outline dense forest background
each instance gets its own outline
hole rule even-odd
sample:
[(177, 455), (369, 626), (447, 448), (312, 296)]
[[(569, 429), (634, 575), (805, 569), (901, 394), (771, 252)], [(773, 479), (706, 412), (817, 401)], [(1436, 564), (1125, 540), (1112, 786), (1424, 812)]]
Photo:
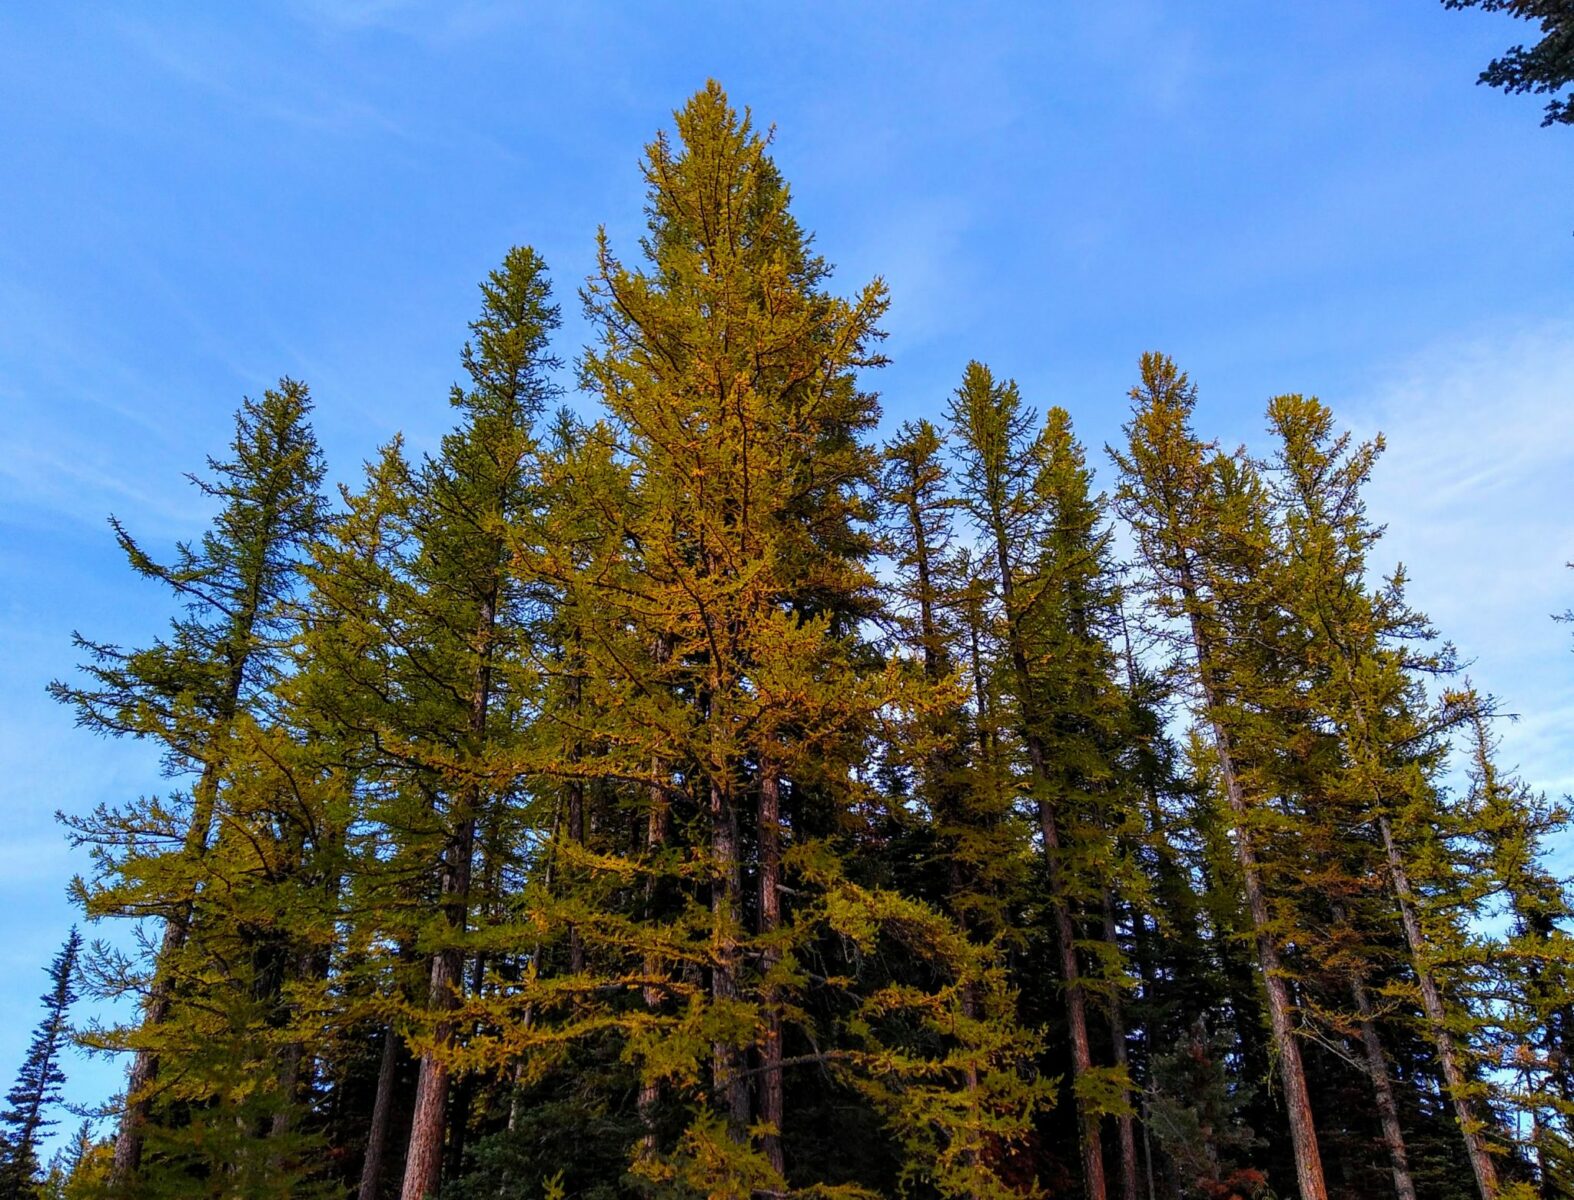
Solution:
[[(173, 622), (133, 647), (82, 638), (53, 692), (88, 729), (157, 746), (169, 781), (66, 821), (93, 868), (73, 886), (87, 919), (127, 918), (137, 937), (71, 938), (52, 965), (44, 1019), (6, 1112), (5, 1189), (73, 1196), (847, 1196), (1554, 1197), (1574, 1194), (1569, 895), (1544, 858), (1569, 816), (1498, 763), (1495, 701), (1473, 689), (1451, 645), (1369, 561), (1383, 528), (1362, 501), (1383, 442), (1357, 440), (1313, 397), (1271, 399), (1260, 444), (1232, 449), (1193, 427), (1196, 385), (1161, 352), (1134, 361), (1124, 437), (1103, 451), (1082, 446), (1068, 416), (975, 361), (930, 415), (877, 438), (884, 284), (839, 285), (796, 220), (767, 139), (710, 84), (646, 150), (647, 231), (636, 247), (603, 237), (578, 301), (597, 340), (572, 360), (594, 414), (563, 406), (559, 305), (540, 254), (516, 246), (486, 280), (452, 394), (453, 430), (429, 455), (381, 446), (358, 482), (329, 495), (306, 384), (287, 378), (237, 411), (233, 442), (192, 479), (219, 515), (166, 558), (114, 524), (130, 572), (168, 591)], [(46, 1167), (37, 1155), (78, 995), (125, 1015), (76, 1034), (131, 1063), (124, 1104)]]

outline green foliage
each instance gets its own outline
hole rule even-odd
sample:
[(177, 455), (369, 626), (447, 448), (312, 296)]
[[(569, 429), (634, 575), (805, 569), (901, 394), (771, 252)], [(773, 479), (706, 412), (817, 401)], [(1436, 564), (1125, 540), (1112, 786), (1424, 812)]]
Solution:
[[(1455, 9), (1478, 7), (1486, 11), (1504, 11), (1517, 18), (1536, 22), (1542, 37), (1533, 46), (1516, 45), (1490, 63), (1481, 73), (1478, 82), (1501, 88), (1511, 94), (1554, 94), (1574, 84), (1574, 5), (1565, 0), (1443, 0), (1445, 7)], [(1558, 123), (1574, 124), (1574, 97), (1552, 95), (1546, 106), (1543, 127)]]
[[(886, 290), (878, 279), (843, 296), (798, 218), (766, 135), (712, 82), (645, 149), (646, 234), (626, 261), (603, 231), (581, 299), (595, 341), (576, 362), (592, 411), (554, 410), (562, 365), (546, 264), (521, 246), (488, 275), (450, 399), (455, 426), (428, 457), (390, 440), (328, 512), (304, 386), (287, 380), (238, 413), (233, 452), (201, 486), (219, 510), (209, 531), (162, 563), (114, 525), (133, 572), (169, 587), (177, 607), (169, 634), (136, 651), (87, 642), (84, 675), (52, 689), (93, 731), (155, 742), (174, 784), (67, 822), (93, 866), (72, 888), (88, 919), (126, 918), (141, 930), (139, 951), (84, 950), (84, 990), (95, 999), (139, 998), (130, 1020), (80, 1029), (82, 1043), (132, 1059), (118, 1136), (98, 1145), (87, 1130), (43, 1173), (35, 1147), (56, 1087), (70, 966), (7, 1114), (6, 1195), (508, 1198), (972, 1198), (1136, 1194), (1265, 1198), (1318, 1156), (1335, 1195), (1388, 1186), (1402, 1140), (1418, 1197), (1466, 1197), (1485, 1150), (1501, 1197), (1570, 1194), (1570, 907), (1546, 854), (1569, 817), (1497, 767), (1486, 700), (1453, 680), (1454, 656), (1406, 601), (1403, 573), (1374, 582), (1363, 492), (1382, 446), (1352, 441), (1317, 400), (1288, 394), (1269, 403), (1273, 456), (1226, 453), (1194, 432), (1197, 390), (1169, 358), (1146, 354), (1110, 499), (1061, 407), (1036, 416), (1014, 383), (970, 362), (940, 426), (917, 419), (875, 443)], [(1470, 789), (1447, 785), (1454, 732), (1469, 732)], [(1387, 1081), (1395, 1121), (1372, 1115)]]
[(39, 1150), (43, 1138), (56, 1123), (50, 1111), (61, 1103), (66, 1078), (60, 1060), (69, 1035), (68, 1014), (77, 997), (75, 980), (82, 939), (74, 926), (48, 969), (51, 987), (40, 999), (46, 1013), (34, 1033), (15, 1082), (6, 1097), (7, 1109), (0, 1116), (0, 1196), (7, 1200), (20, 1200), (41, 1195)]

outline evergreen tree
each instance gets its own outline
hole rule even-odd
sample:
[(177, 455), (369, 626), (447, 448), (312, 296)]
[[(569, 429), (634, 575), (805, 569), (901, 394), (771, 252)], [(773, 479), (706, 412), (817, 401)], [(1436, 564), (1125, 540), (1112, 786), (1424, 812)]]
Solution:
[(1260, 978), (1266, 994), (1273, 1049), (1285, 1093), (1301, 1200), (1325, 1200), (1327, 1190), (1296, 1026), (1296, 1015), (1276, 926), (1264, 886), (1264, 868), (1259, 847), (1267, 798), (1252, 789), (1251, 762), (1241, 760), (1242, 743), (1254, 730), (1245, 693), (1251, 683), (1251, 663), (1231, 661), (1231, 649), (1251, 649), (1251, 639), (1230, 635), (1230, 617), (1256, 602), (1253, 592), (1265, 553), (1263, 501), (1259, 490), (1236, 464), (1196, 438), (1190, 424), (1197, 391), (1164, 355), (1145, 354), (1141, 361), (1142, 384), (1133, 389), (1134, 413), (1126, 428), (1128, 447), (1114, 456), (1122, 476), (1116, 503), (1132, 528), (1160, 610), (1184, 623), (1200, 695), (1199, 716), (1213, 734), (1213, 750), (1229, 811), (1241, 887), (1246, 898)]
[(1104, 496), (1092, 494), (1092, 476), (1064, 408), (1049, 409), (1039, 440), (1040, 466), (1033, 485), (1045, 518), (1039, 533), (1032, 603), (1022, 624), (1029, 649), (1031, 686), (1037, 690), (1040, 710), (1051, 715), (1042, 737), (1049, 765), (1050, 791), (1064, 815), (1064, 878), (1071, 905), (1085, 914), (1077, 950), (1088, 960), (1087, 987), (1099, 1000), (1110, 1035), (1110, 1066), (1082, 1085), (1091, 1096), (1096, 1085), (1105, 1092), (1095, 1100), (1100, 1111), (1116, 1118), (1120, 1194), (1124, 1200), (1136, 1200), (1137, 1168), (1125, 1011), (1130, 978), (1120, 927), (1128, 904), (1145, 890), (1135, 853), (1143, 832), (1137, 795), (1126, 777), (1122, 756), (1133, 735), (1131, 701), (1120, 688), (1113, 640), (1118, 630), (1121, 599), (1111, 558)]
[(1478, 7), (1486, 11), (1504, 11), (1517, 18), (1537, 22), (1542, 37), (1534, 46), (1516, 45), (1490, 63), (1481, 73), (1477, 82), (1500, 88), (1511, 94), (1533, 93), (1553, 96), (1547, 103), (1542, 124), (1548, 126), (1558, 123), (1574, 124), (1574, 98), (1555, 95), (1574, 83), (1574, 5), (1567, 0), (1443, 0), (1445, 7), (1455, 9)]
[(192, 779), (189, 790), (65, 820), (75, 842), (93, 848), (94, 877), (73, 886), (89, 917), (161, 918), (164, 930), (145, 967), (111, 954), (91, 964), (96, 990), (108, 995), (143, 994), (141, 1021), (137, 1027), (95, 1031), (92, 1042), (133, 1053), (115, 1158), (115, 1176), (126, 1182), (138, 1168), (159, 1070), (160, 1030), (188, 979), (182, 957), (197, 913), (223, 776), (238, 717), (267, 709), (294, 621), (300, 555), (321, 524), (323, 465), (307, 419), (312, 405), (305, 386), (287, 378), (257, 401), (246, 399), (237, 414), (230, 461), (208, 460), (213, 479), (192, 481), (220, 510), (199, 543), (179, 543), (173, 563), (159, 564), (112, 518), (116, 538), (135, 572), (167, 586), (184, 606), (184, 615), (173, 620), (170, 637), (138, 651), (75, 639), (91, 655), (84, 684), (54, 682), (50, 692), (76, 710), (78, 723), (100, 733), (153, 740), (161, 745), (167, 772)]
[(990, 703), (984, 695), (983, 615), (972, 610), (968, 561), (956, 545), (951, 515), (956, 506), (943, 456), (944, 437), (929, 421), (904, 424), (886, 447), (882, 488), (887, 511), (884, 548), (896, 575), (889, 592), (896, 644), (914, 663), (919, 677), (906, 685), (915, 720), (887, 749), (891, 765), (908, 775), (891, 783), (896, 794), (918, 803), (928, 839), (906, 887), (946, 908), (977, 941), (1008, 934), (1025, 885), (1026, 831), (1015, 810), (1014, 786), (995, 760), (992, 735), (986, 726)]
[[(1064, 410), (1052, 409), (1042, 435), (1031, 436), (1032, 413), (1023, 409), (1014, 381), (997, 385), (986, 366), (971, 363), (951, 405), (951, 418), (964, 450), (961, 495), (994, 558), (993, 585), (1001, 613), (1020, 739), (1027, 753), (1048, 881), (1048, 899), (1064, 990), (1085, 1188), (1091, 1200), (1106, 1195), (1100, 1122), (1105, 1114), (1119, 1119), (1123, 1194), (1135, 1187), (1135, 1156), (1124, 1032), (1116, 1036), (1116, 1066), (1095, 1069), (1088, 1024), (1084, 951), (1103, 958), (1094, 975), (1117, 981), (1123, 971), (1118, 948), (1102, 938), (1085, 938), (1079, 930), (1079, 910), (1113, 905), (1115, 826), (1123, 820), (1111, 741), (1125, 706), (1113, 681), (1113, 657), (1103, 637), (1114, 606), (1097, 507), (1088, 495), (1088, 476)], [(1119, 986), (1099, 989), (1114, 1016), (1117, 1012)]]
[(1523, 1142), (1535, 1163), (1541, 1197), (1574, 1195), (1574, 1154), (1570, 1147), (1574, 1112), (1574, 1047), (1569, 1043), (1574, 1026), (1574, 946), (1571, 937), (1574, 913), (1566, 884), (1551, 873), (1545, 863), (1548, 841), (1569, 828), (1569, 809), (1550, 802), (1498, 767), (1487, 701), (1466, 690), (1456, 700), (1469, 714), (1468, 745), (1471, 787), (1464, 808), (1465, 823), (1477, 834), (1472, 876), (1498, 915), (1508, 917), (1507, 931), (1484, 946), (1484, 965), (1501, 979), (1512, 999), (1494, 1006), (1489, 1057), (1508, 1076), (1506, 1101), (1529, 1123)]
[[(451, 1083), (462, 1021), (456, 1013), (484, 966), (469, 929), (478, 904), (477, 857), (512, 800), (510, 777), (497, 766), (517, 738), (523, 697), (502, 663), (529, 656), (531, 598), (511, 567), (513, 528), (531, 524), (539, 496), (535, 421), (556, 391), (548, 337), (558, 322), (543, 263), (534, 250), (519, 246), (482, 285), (482, 309), (462, 354), (469, 385), (454, 387), (450, 399), (461, 420), (436, 455), (412, 467), (394, 443), (374, 467), (334, 545), (325, 546), (312, 572), (325, 636), (336, 639), (345, 682), (318, 694), (331, 722), (366, 741), (364, 816), (382, 836), (364, 849), (356, 902), (372, 909), (361, 934), (372, 951), (411, 945), (427, 957), (427, 983), (407, 1013), (418, 1069), (401, 1195), (416, 1200), (437, 1193), (446, 1152), (457, 1158), (466, 1121)], [(370, 1115), (378, 1126), (368, 1146), (386, 1145), (387, 1105)], [(479, 879), (484, 883), (493, 864), (483, 860)]]
[[(494, 1009), (483, 1020), (501, 1029), (498, 1054), (512, 1057), (544, 1042), (616, 1027), (637, 1070), (645, 1135), (630, 1149), (639, 1178), (720, 1196), (781, 1189), (783, 1176), (825, 1180), (826, 1166), (792, 1156), (793, 1143), (815, 1133), (793, 1097), (818, 1104), (816, 1085), (793, 1083), (788, 1063), (835, 1067), (843, 1090), (904, 1125), (946, 1194), (988, 1194), (977, 1148), (984, 1139), (1018, 1137), (1022, 1119), (1002, 1104), (1015, 1076), (983, 1066), (1023, 1053), (984, 957), (930, 910), (859, 883), (842, 854), (872, 794), (859, 772), (895, 683), (861, 640), (860, 620), (876, 611), (868, 529), (878, 459), (863, 439), (876, 410), (854, 373), (881, 361), (873, 349), (885, 300), (877, 283), (849, 303), (823, 291), (828, 266), (810, 254), (766, 145), (713, 84), (677, 113), (677, 144), (662, 136), (648, 149), (649, 225), (644, 269), (625, 267), (604, 241), (585, 301), (603, 342), (583, 359), (584, 382), (603, 399), (618, 459), (629, 464), (629, 486), (595, 498), (605, 516), (598, 546), (546, 547), (534, 569), (554, 584), (577, 625), (578, 704), (601, 716), (595, 740), (535, 762), (535, 772), (615, 793), (638, 818), (618, 841), (554, 837), (552, 855), (562, 885), (540, 895), (547, 927), (571, 925), (593, 978), (526, 987), (498, 1004), (530, 1008), (532, 1027)], [(915, 953), (911, 938), (927, 945), (945, 986), (932, 994), (855, 978), (890, 955)], [(972, 1063), (993, 1086), (957, 1111), (942, 1080)], [(961, 1011), (970, 987), (989, 1018), (967, 1023)], [(905, 1083), (874, 1082), (867, 1072), (877, 1062)]]
[[(1450, 1014), (1437, 960), (1467, 939), (1459, 917), (1442, 902), (1455, 887), (1449, 879), (1448, 849), (1438, 836), (1449, 827), (1430, 779), (1444, 750), (1437, 740), (1438, 717), (1427, 712), (1415, 676), (1418, 671), (1443, 672), (1451, 666), (1447, 650), (1430, 654), (1406, 646), (1431, 636), (1426, 620), (1405, 605), (1401, 574), (1373, 597), (1364, 586), (1365, 554), (1378, 533), (1367, 524), (1360, 491), (1382, 446), (1375, 442), (1351, 449), (1349, 436), (1334, 436), (1330, 411), (1314, 399), (1283, 395), (1269, 405), (1270, 420), (1282, 446), (1280, 469), (1286, 490), (1291, 551), (1303, 568), (1285, 594), (1309, 630), (1308, 651), (1325, 659), (1313, 704), (1338, 733), (1341, 745), (1338, 786), (1355, 793), (1344, 807), (1359, 816), (1348, 835), (1367, 822), (1375, 826), (1390, 893), (1399, 915), (1418, 994), (1481, 1195), (1490, 1200), (1500, 1192), (1497, 1173), (1474, 1098), (1481, 1091), (1455, 1031), (1462, 1014)], [(1424, 897), (1416, 867), (1432, 878)]]
[(40, 1000), (46, 1012), (34, 1033), (16, 1081), (6, 1097), (8, 1107), (0, 1117), (0, 1199), (17, 1200), (40, 1195), (40, 1145), (43, 1135), (57, 1123), (49, 1115), (50, 1107), (61, 1103), (65, 1075), (59, 1059), (71, 1033), (67, 1021), (70, 1007), (76, 1000), (75, 979), (82, 938), (74, 926), (48, 969), (51, 986)]

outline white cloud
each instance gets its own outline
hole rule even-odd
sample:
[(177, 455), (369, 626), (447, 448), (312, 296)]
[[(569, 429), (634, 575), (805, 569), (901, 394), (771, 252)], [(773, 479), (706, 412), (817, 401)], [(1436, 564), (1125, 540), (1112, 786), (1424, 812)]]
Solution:
[(1503, 757), (1536, 786), (1556, 795), (1574, 789), (1574, 630), (1550, 618), (1574, 604), (1574, 511), (1574, 320), (1551, 320), (1534, 329), (1494, 329), (1428, 347), (1378, 380), (1346, 411), (1364, 436), (1380, 428), (1390, 446), (1374, 477), (1369, 498), (1370, 516), (1390, 528), (1373, 564), (1386, 569), (1401, 560), (1409, 571), (1411, 599), (1470, 660), (1472, 680), (1522, 719), (1503, 727)]

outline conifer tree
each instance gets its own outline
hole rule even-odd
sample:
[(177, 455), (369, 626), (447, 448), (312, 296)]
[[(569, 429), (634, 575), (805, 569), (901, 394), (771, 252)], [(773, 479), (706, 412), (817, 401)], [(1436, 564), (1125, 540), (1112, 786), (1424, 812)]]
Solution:
[(92, 1119), (83, 1119), (70, 1141), (61, 1147), (51, 1161), (47, 1175), (41, 1189), (41, 1194), (49, 1200), (77, 1200), (90, 1194), (96, 1182), (92, 1177), (95, 1167), (94, 1159), (103, 1157), (108, 1146), (94, 1141)]
[[(787, 209), (787, 190), (747, 120), (738, 121), (714, 85), (677, 114), (681, 149), (660, 138), (649, 148), (646, 171), (651, 190), (650, 275), (628, 271), (602, 241), (600, 271), (587, 290), (587, 308), (604, 329), (604, 349), (585, 356), (586, 381), (600, 393), (636, 465), (640, 493), (634, 531), (658, 623), (642, 640), (667, 646), (666, 693), (691, 731), (660, 755), (686, 776), (710, 862), (710, 1004), (726, 1023), (712, 1040), (711, 1082), (729, 1138), (739, 1141), (753, 1121), (744, 1052), (759, 1035), (761, 1150), (771, 1172), (779, 1169), (780, 1011), (759, 1012), (767, 1027), (757, 1035), (744, 995), (743, 804), (751, 792), (759, 799), (755, 828), (761, 890), (755, 928), (767, 947), (778, 941), (782, 833), (780, 797), (794, 743), (825, 732), (793, 727), (801, 718), (772, 697), (763, 682), (792, 660), (834, 671), (845, 648), (832, 625), (869, 585), (861, 566), (847, 560), (862, 502), (853, 491), (872, 465), (857, 436), (872, 420), (872, 399), (855, 388), (850, 371), (880, 361), (868, 349), (885, 302), (876, 284), (851, 306), (817, 292), (827, 267), (806, 253), (801, 233)], [(856, 684), (846, 700), (867, 704)], [(766, 950), (766, 974), (779, 951)]]
[(1118, 930), (1118, 915), (1143, 887), (1132, 852), (1143, 831), (1135, 793), (1128, 783), (1122, 761), (1134, 711), (1118, 682), (1113, 640), (1118, 628), (1121, 599), (1110, 555), (1110, 533), (1104, 521), (1105, 497), (1091, 493), (1092, 476), (1064, 408), (1051, 407), (1040, 435), (1040, 465), (1034, 487), (1046, 520), (1039, 533), (1033, 604), (1024, 623), (1041, 707), (1054, 716), (1043, 737), (1060, 805), (1066, 813), (1066, 869), (1068, 890), (1078, 908), (1091, 915), (1095, 937), (1084, 936), (1078, 948), (1090, 959), (1089, 989), (1100, 1001), (1111, 1039), (1111, 1066), (1096, 1079), (1106, 1091), (1098, 1106), (1116, 1119), (1120, 1195), (1125, 1200), (1136, 1200), (1137, 1166), (1125, 1015), (1128, 964)]
[(1356, 792), (1356, 811), (1376, 828), (1391, 895), (1399, 915), (1421, 1004), (1482, 1199), (1491, 1200), (1500, 1192), (1497, 1172), (1473, 1098), (1480, 1090), (1456, 1037), (1434, 961), (1440, 946), (1463, 943), (1465, 935), (1435, 901), (1424, 913), (1411, 860), (1448, 827), (1428, 777), (1441, 755), (1435, 715), (1426, 713), (1414, 673), (1448, 670), (1448, 648), (1429, 654), (1405, 646), (1432, 635), (1426, 621), (1405, 605), (1401, 573), (1374, 597), (1364, 587), (1365, 554), (1378, 533), (1366, 522), (1361, 490), (1382, 447), (1380, 441), (1351, 448), (1348, 435), (1334, 436), (1330, 411), (1313, 398), (1280, 396), (1269, 405), (1270, 420), (1282, 446), (1280, 468), (1288, 495), (1289, 530), (1302, 570), (1288, 591), (1309, 632), (1308, 651), (1327, 656), (1316, 701), (1321, 715), (1337, 729), (1341, 743), (1340, 783)]
[(402, 567), (411, 553), (412, 538), (407, 515), (412, 489), (401, 439), (395, 438), (366, 466), (360, 490), (341, 487), (342, 508), (313, 548), (305, 571), (311, 586), (301, 643), (302, 669), (295, 697), (305, 738), (355, 782), (346, 789), (342, 936), (334, 983), (340, 999), (342, 1027), (375, 1037), (375, 1075), (364, 1107), (342, 1113), (338, 1140), (355, 1146), (361, 1200), (378, 1200), (385, 1177), (401, 1157), (407, 1128), (395, 1129), (396, 1117), (409, 1113), (400, 1089), (410, 1060), (403, 1009), (425, 993), (427, 977), (415, 960), (422, 892), (431, 872), (425, 860), (409, 861), (405, 851), (429, 825), (423, 818), (428, 801), (406, 761), (392, 752), (386, 732), (395, 728), (400, 705), (413, 691), (403, 680), (406, 664), (393, 622), (402, 614), (407, 581)]
[(515, 735), (509, 697), (497, 664), (525, 647), (527, 598), (510, 568), (510, 526), (531, 521), (536, 495), (534, 422), (555, 391), (547, 339), (558, 320), (541, 258), (530, 248), (518, 247), (482, 286), (483, 305), (462, 355), (469, 386), (455, 386), (450, 398), (461, 419), (436, 456), (409, 470), (393, 452), (379, 469), (378, 481), (395, 492), (372, 506), (392, 505), (400, 549), (375, 590), (351, 599), (378, 603), (382, 611), (364, 614), (396, 648), (392, 692), (363, 695), (363, 716), (383, 754), (396, 765), (379, 819), (395, 824), (401, 869), (424, 874), (436, 915), (392, 930), (413, 938), (430, 957), (426, 996), (415, 1014), (421, 1025), (418, 1078), (401, 1195), (416, 1200), (436, 1194), (441, 1172), (457, 1024), (453, 1014), (462, 1001), (478, 833), (503, 803), (493, 764)]
[[(965, 930), (984, 942), (1005, 932), (1022, 888), (1023, 831), (1014, 811), (1013, 788), (989, 759), (989, 734), (983, 730), (989, 705), (983, 696), (982, 629), (971, 624), (968, 563), (955, 543), (951, 514), (957, 502), (950, 492), (941, 432), (926, 420), (904, 424), (886, 447), (883, 492), (887, 510), (884, 549), (896, 573), (890, 596), (897, 643), (913, 656), (922, 681), (914, 684), (915, 725), (889, 749), (915, 778), (905, 789), (924, 807), (935, 842), (929, 852), (945, 869), (926, 892), (952, 911)], [(920, 688), (931, 691), (927, 699), (917, 701)]]
[(82, 939), (74, 926), (48, 969), (51, 986), (41, 999), (45, 1013), (34, 1033), (16, 1081), (6, 1097), (8, 1107), (0, 1116), (0, 1199), (19, 1200), (39, 1195), (39, 1153), (42, 1136), (56, 1124), (48, 1112), (61, 1101), (65, 1075), (59, 1059), (70, 1035), (68, 1016), (71, 1005), (76, 1001), (75, 978)]
[(1574, 1185), (1571, 1124), (1574, 1120), (1574, 947), (1571, 937), (1574, 915), (1566, 884), (1551, 873), (1545, 863), (1548, 840), (1568, 829), (1570, 817), (1566, 807), (1551, 803), (1499, 768), (1487, 701), (1466, 690), (1458, 700), (1469, 712), (1468, 746), (1471, 784), (1464, 817), (1478, 835), (1474, 874), (1480, 889), (1490, 892), (1493, 905), (1510, 919), (1506, 933), (1488, 945), (1487, 956), (1513, 995), (1496, 1028), (1493, 1057), (1513, 1081), (1506, 1087), (1513, 1105), (1529, 1118), (1528, 1148), (1536, 1163), (1542, 1196), (1566, 1196)]
[[(1119, 976), (1117, 948), (1079, 936), (1077, 909), (1091, 905), (1100, 909), (1109, 895), (1113, 813), (1105, 802), (1115, 793), (1110, 745), (1111, 722), (1123, 707), (1111, 674), (1113, 663), (1099, 625), (1111, 612), (1103, 539), (1087, 489), (1088, 477), (1064, 410), (1052, 409), (1042, 435), (1034, 436), (1014, 382), (997, 385), (987, 368), (974, 361), (951, 403), (951, 418), (964, 449), (961, 494), (995, 561), (993, 581), (1002, 617), (1020, 737), (1027, 750), (1049, 884), (1049, 900), (1065, 996), (1085, 1189), (1091, 1200), (1102, 1200), (1106, 1192), (1100, 1122), (1105, 1113), (1120, 1119), (1123, 1194), (1135, 1186), (1135, 1153), (1126, 1067), (1095, 1069), (1088, 1026), (1087, 985), (1078, 952), (1094, 948), (1108, 959), (1101, 974)], [(1105, 987), (1103, 994), (1114, 1010), (1116, 992)]]
[[(822, 290), (829, 268), (809, 251), (765, 142), (713, 84), (677, 113), (677, 143), (662, 136), (648, 148), (649, 224), (644, 268), (625, 267), (602, 238), (599, 269), (584, 292), (602, 344), (584, 356), (582, 374), (609, 414), (604, 433), (628, 467), (628, 485), (594, 497), (603, 512), (596, 546), (544, 546), (527, 568), (552, 584), (577, 626), (578, 703), (601, 715), (595, 739), (526, 760), (531, 774), (612, 791), (641, 818), (622, 843), (554, 838), (553, 861), (562, 881), (534, 897), (547, 928), (571, 926), (599, 986), (578, 977), (530, 983), (485, 1010), (505, 1059), (617, 1028), (638, 1071), (644, 1134), (630, 1152), (641, 1177), (727, 1196), (782, 1188), (784, 1175), (815, 1179), (817, 1164), (793, 1161), (795, 1087), (789, 1062), (851, 1071), (842, 1084), (908, 1127), (949, 1194), (964, 1194), (990, 1174), (967, 1149), (1022, 1128), (1002, 1099), (1016, 1086), (1009, 1071), (992, 1071), (993, 1088), (958, 1114), (937, 1079), (1023, 1053), (983, 957), (932, 911), (856, 882), (839, 852), (871, 793), (859, 773), (894, 683), (862, 642), (860, 621), (877, 610), (868, 559), (877, 456), (863, 439), (877, 411), (854, 374), (881, 361), (873, 349), (885, 300), (878, 282), (849, 303)], [(893, 982), (849, 995), (855, 964), (839, 962), (850, 942), (869, 952), (888, 937), (923, 940), (948, 983), (937, 995), (911, 994)], [(960, 1044), (939, 1060), (902, 1057), (883, 1038), (909, 1018), (930, 1038)], [(991, 1020), (957, 1026), (969, 980)], [(877, 1060), (906, 1083), (875, 1085), (865, 1072)]]
[(167, 772), (192, 778), (190, 790), (66, 820), (74, 841), (93, 847), (95, 878), (74, 886), (89, 917), (161, 918), (164, 930), (146, 971), (111, 956), (92, 965), (100, 988), (114, 995), (141, 991), (144, 997), (140, 1027), (96, 1033), (96, 1042), (133, 1052), (115, 1159), (116, 1176), (125, 1181), (137, 1170), (159, 1068), (158, 1028), (168, 1017), (182, 982), (181, 958), (203, 887), (203, 866), (235, 723), (240, 714), (263, 709), (277, 680), (280, 648), (290, 635), (300, 555), (322, 520), (322, 464), (307, 418), (312, 404), (305, 386), (287, 378), (257, 401), (246, 399), (237, 414), (230, 461), (209, 460), (211, 480), (192, 479), (203, 495), (221, 507), (199, 543), (179, 543), (172, 564), (158, 563), (111, 517), (116, 539), (135, 572), (167, 586), (185, 609), (172, 623), (170, 637), (138, 651), (76, 638), (91, 657), (85, 683), (54, 682), (50, 693), (76, 710), (78, 723), (103, 734), (153, 740), (161, 745)]
[(1141, 358), (1141, 384), (1133, 389), (1134, 413), (1126, 428), (1128, 447), (1113, 454), (1122, 477), (1116, 504), (1136, 535), (1138, 550), (1160, 610), (1184, 623), (1200, 695), (1200, 717), (1213, 734), (1213, 748), (1233, 827), (1233, 840), (1270, 1019), (1273, 1048), (1285, 1092), (1301, 1200), (1325, 1200), (1327, 1190), (1296, 1028), (1296, 1015), (1265, 887), (1258, 843), (1264, 797), (1251, 793), (1239, 759), (1242, 708), (1238, 691), (1249, 679), (1231, 675), (1225, 608), (1246, 590), (1262, 560), (1261, 500), (1230, 483), (1231, 465), (1193, 434), (1190, 423), (1197, 390), (1167, 357), (1149, 352)]

